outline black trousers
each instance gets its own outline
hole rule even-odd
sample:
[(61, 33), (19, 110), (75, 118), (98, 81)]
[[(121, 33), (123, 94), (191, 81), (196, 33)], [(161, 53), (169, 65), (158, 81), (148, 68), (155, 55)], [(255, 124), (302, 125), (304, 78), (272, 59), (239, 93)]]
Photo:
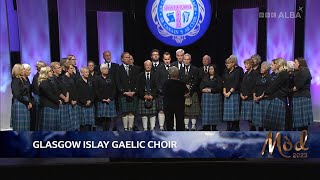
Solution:
[[(164, 111), (165, 116), (165, 120), (166, 130), (169, 131), (173, 131), (174, 121), (174, 115), (176, 118), (176, 131), (183, 131), (185, 130), (184, 123), (184, 108), (177, 109), (178, 108), (165, 108)], [(184, 107), (184, 105), (182, 106)]]

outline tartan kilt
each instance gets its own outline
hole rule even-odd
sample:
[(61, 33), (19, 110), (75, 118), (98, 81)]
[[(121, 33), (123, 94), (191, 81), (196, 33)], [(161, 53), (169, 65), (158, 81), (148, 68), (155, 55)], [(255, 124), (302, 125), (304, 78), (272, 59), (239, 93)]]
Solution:
[(194, 93), (192, 97), (192, 103), (190, 107), (185, 106), (185, 114), (183, 115), (188, 116), (199, 116), (200, 114), (200, 106), (198, 97), (197, 93)]
[(163, 100), (164, 96), (160, 95), (157, 97), (157, 105), (158, 111), (163, 111), (164, 110), (163, 105)]
[(241, 103), (241, 107), (240, 120), (251, 121), (252, 119), (253, 104), (253, 100), (249, 101), (242, 101)]
[(94, 106), (90, 107), (80, 107), (80, 125), (95, 125), (95, 110)]
[(293, 124), (293, 128), (297, 128), (311, 125), (313, 122), (313, 118), (312, 105), (311, 98), (305, 97), (293, 97), (292, 114)]
[(70, 121), (68, 131), (72, 131), (77, 130), (80, 128), (80, 106), (76, 104), (77, 105), (72, 106), (71, 104), (70, 113)]
[(123, 113), (131, 113), (135, 114), (137, 112), (138, 104), (138, 100), (137, 96), (133, 96), (133, 100), (132, 102), (128, 102), (127, 103), (126, 98), (125, 96), (121, 96), (120, 98), (119, 96), (119, 101), (120, 111)]
[(105, 103), (99, 102), (96, 103), (96, 117), (100, 118), (101, 117), (110, 117), (108, 118), (116, 117), (117, 115), (115, 101), (111, 101), (109, 104)]
[(266, 118), (264, 122), (264, 126), (266, 129), (275, 130), (283, 130), (285, 129), (286, 111), (286, 103), (277, 98), (270, 100), (270, 103), (267, 109), (267, 113)]
[(269, 106), (270, 101), (266, 99), (263, 99), (258, 102), (260, 103), (253, 102), (253, 113), (252, 124), (257, 127), (264, 127), (264, 122), (266, 118), (268, 106)]
[(59, 109), (58, 111), (60, 119), (59, 128), (60, 131), (68, 131), (70, 126), (71, 126), (71, 105), (69, 104), (61, 104), (59, 105)]
[(145, 108), (144, 104), (144, 100), (140, 99), (139, 98), (138, 110), (138, 114), (141, 115), (145, 116), (146, 114), (146, 116), (149, 115), (156, 115), (158, 111), (157, 110), (157, 99), (152, 100), (152, 108), (148, 109)]
[(11, 109), (11, 119), (12, 127), (14, 131), (30, 131), (30, 112), (25, 104), (21, 103), (18, 99), (13, 99), (13, 101)]
[(40, 115), (40, 120), (39, 127), (40, 125), (40, 130), (45, 131), (59, 131), (61, 127), (60, 126), (60, 122), (61, 124), (60, 118), (59, 109), (55, 109), (48, 107), (43, 107), (45, 108), (41, 108)]
[(240, 98), (239, 94), (230, 94), (232, 95), (228, 98), (225, 98), (224, 96), (224, 106), (223, 117), (223, 121), (238, 121), (240, 117), (240, 107), (239, 102), (240, 104)]
[(222, 95), (220, 94), (203, 93), (201, 98), (202, 116), (202, 124), (205, 125), (217, 125), (218, 123), (222, 122)]

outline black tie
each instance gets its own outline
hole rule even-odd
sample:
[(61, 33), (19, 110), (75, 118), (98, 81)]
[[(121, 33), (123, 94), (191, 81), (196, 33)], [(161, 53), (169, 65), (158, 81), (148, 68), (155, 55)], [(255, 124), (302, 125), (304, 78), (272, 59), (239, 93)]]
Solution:
[(147, 72), (146, 84), (146, 88), (149, 93), (150, 90), (150, 74), (151, 73)]
[(107, 63), (108, 69), (110, 69), (110, 63)]
[(208, 73), (208, 68), (209, 67), (205, 66), (205, 73)]
[(179, 62), (180, 66), (179, 67), (180, 70), (182, 66), (182, 62)]
[(124, 66), (127, 68), (125, 68), (128, 76), (129, 76), (129, 65)]
[(188, 75), (189, 71), (189, 66), (185, 66), (185, 74)]

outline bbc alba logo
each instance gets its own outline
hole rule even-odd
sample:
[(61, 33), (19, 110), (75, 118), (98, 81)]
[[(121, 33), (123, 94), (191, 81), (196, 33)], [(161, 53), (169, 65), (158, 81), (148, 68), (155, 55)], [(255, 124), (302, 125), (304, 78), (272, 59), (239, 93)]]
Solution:
[(299, 7), (297, 12), (259, 12), (259, 18), (271, 18), (288, 19), (293, 19), (302, 18), (301, 14), (303, 13), (303, 7)]
[(176, 46), (185, 46), (193, 43), (199, 39), (205, 33), (209, 26), (211, 19), (212, 14), (211, 9), (211, 5), (209, 0), (149, 0), (146, 9), (146, 14), (145, 14), (148, 26), (154, 36), (164, 43), (169, 45)]

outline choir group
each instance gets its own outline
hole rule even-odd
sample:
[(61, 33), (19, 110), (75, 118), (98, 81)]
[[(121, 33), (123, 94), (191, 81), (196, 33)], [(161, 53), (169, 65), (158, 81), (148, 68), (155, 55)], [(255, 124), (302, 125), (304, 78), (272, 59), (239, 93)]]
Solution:
[[(305, 59), (297, 58), (293, 61), (287, 61), (281, 58), (274, 59), (271, 63), (262, 60), (258, 54), (244, 61), (244, 69), (238, 65), (236, 56), (232, 55), (225, 60), (225, 69), (220, 77), (215, 65), (211, 63), (211, 56), (205, 55), (202, 60), (203, 66), (198, 68), (192, 65), (192, 57), (181, 48), (176, 51), (176, 61), (172, 62), (170, 53), (164, 51), (161, 62), (159, 50), (153, 49), (150, 55), (150, 60), (145, 60), (143, 68), (135, 65), (132, 55), (128, 52), (123, 52), (121, 56), (122, 64), (120, 65), (111, 61), (112, 57), (110, 51), (104, 51), (103, 56), (106, 61), (97, 67), (93, 61), (88, 61), (87, 67), (77, 68), (75, 55), (70, 55), (59, 62), (52, 62), (49, 66), (41, 61), (37, 62), (36, 67), (37, 72), (30, 83), (29, 78), (32, 67), (27, 64), (14, 64), (12, 71), (12, 92), (11, 125), (14, 131), (28, 131), (32, 130), (55, 131), (89, 131), (101, 129), (105, 131), (113, 130), (117, 131), (117, 120), (121, 120), (125, 131), (140, 130), (166, 130), (165, 123), (166, 119), (163, 104), (163, 85), (170, 77), (169, 68), (173, 66), (178, 67), (180, 80), (185, 83), (188, 91), (185, 96), (185, 105), (183, 114), (185, 130), (197, 131), (197, 122), (201, 121), (203, 126), (201, 130), (210, 131), (215, 131), (220, 123), (226, 122), (228, 131), (240, 131), (239, 120), (248, 121), (250, 130), (304, 130), (313, 123), (312, 107), (310, 91), (311, 75)], [(137, 129), (137, 121), (142, 122), (143, 129)]]

